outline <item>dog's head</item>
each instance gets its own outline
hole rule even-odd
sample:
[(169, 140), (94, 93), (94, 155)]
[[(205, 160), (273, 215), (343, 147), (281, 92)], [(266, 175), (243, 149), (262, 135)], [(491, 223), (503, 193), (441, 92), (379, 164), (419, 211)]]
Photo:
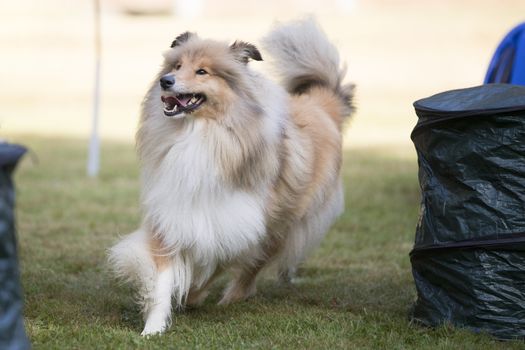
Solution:
[(250, 59), (261, 61), (262, 57), (256, 47), (251, 44), (237, 41), (230, 45), (216, 41), (200, 39), (195, 33), (185, 32), (177, 37), (171, 44), (171, 49), (166, 52), (164, 66), (159, 77), (158, 86), (161, 91), (161, 101), (159, 101), (159, 108), (163, 108), (164, 115), (171, 118), (182, 118), (190, 114), (196, 117), (203, 116), (209, 118), (217, 118), (226, 113), (227, 109), (246, 89), (248, 71), (246, 66)]

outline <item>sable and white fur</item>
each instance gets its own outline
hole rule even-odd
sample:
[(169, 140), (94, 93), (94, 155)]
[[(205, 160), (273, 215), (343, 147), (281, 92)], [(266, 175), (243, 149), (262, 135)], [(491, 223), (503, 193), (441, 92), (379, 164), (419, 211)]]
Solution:
[[(275, 69), (282, 79), (280, 86), (250, 69), (248, 60), (262, 60), (256, 46), (238, 41), (231, 45), (200, 38), (191, 32), (180, 35), (166, 54), (163, 68), (145, 97), (137, 138), (137, 147), (142, 167), (142, 193), (143, 225), (110, 249), (109, 261), (117, 274), (137, 284), (144, 309), (145, 325), (142, 335), (163, 332), (169, 326), (173, 297), (177, 307), (201, 303), (207, 295), (207, 288), (221, 272), (230, 271), (233, 276), (219, 304), (243, 300), (254, 294), (256, 275), (271, 263), (275, 263), (281, 280), (288, 280), (307, 252), (317, 244), (343, 209), (343, 191), (340, 177), (342, 130), (343, 119), (351, 113), (352, 85), (341, 85), (345, 71), (340, 66), (338, 53), (312, 19), (277, 26), (263, 41), (266, 51), (273, 57)], [(206, 99), (194, 111), (167, 118), (161, 98), (176, 93), (198, 93)], [(158, 81), (167, 74), (174, 77), (174, 86), (166, 90), (160, 87)]]

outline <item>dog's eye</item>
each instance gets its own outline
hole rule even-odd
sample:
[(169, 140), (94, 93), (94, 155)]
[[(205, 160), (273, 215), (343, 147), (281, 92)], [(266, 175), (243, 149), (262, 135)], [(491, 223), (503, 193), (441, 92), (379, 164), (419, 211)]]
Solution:
[(205, 75), (209, 73), (205, 70), (203, 69), (198, 69), (195, 73), (198, 75)]
[(175, 66), (175, 70), (179, 70), (181, 68), (181, 64), (179, 63), (178, 62)]

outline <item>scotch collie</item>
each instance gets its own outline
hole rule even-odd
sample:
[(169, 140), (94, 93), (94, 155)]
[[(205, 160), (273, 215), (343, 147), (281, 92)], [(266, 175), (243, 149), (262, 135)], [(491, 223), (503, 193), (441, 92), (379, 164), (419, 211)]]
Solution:
[(257, 274), (270, 265), (275, 266), (280, 281), (289, 281), (306, 254), (317, 245), (344, 208), (342, 183), (340, 173), (342, 157), (342, 127), (346, 116), (352, 114), (352, 84), (341, 84), (346, 71), (341, 66), (338, 52), (313, 19), (308, 19), (277, 26), (263, 39), (263, 47), (273, 58), (275, 69), (281, 79), (280, 86), (250, 68), (250, 60), (261, 61), (262, 57), (256, 46), (239, 40), (232, 44), (199, 38), (196, 34), (188, 32), (179, 35), (165, 54), (164, 64), (144, 100), (136, 141), (142, 169), (142, 226), (124, 238), (109, 250), (109, 262), (118, 275), (137, 285), (145, 319), (144, 335), (164, 332), (170, 326), (172, 299), (178, 308), (203, 302), (213, 281), (225, 271), (233, 276), (218, 304), (226, 304), (247, 299), (255, 294)]

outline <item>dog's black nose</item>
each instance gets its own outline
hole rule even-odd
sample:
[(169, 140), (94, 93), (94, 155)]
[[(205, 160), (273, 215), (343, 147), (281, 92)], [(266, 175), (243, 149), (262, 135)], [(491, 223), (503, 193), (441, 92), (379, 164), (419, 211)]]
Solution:
[(161, 77), (160, 82), (162, 89), (166, 90), (172, 87), (175, 83), (175, 78), (173, 74), (168, 74)]

